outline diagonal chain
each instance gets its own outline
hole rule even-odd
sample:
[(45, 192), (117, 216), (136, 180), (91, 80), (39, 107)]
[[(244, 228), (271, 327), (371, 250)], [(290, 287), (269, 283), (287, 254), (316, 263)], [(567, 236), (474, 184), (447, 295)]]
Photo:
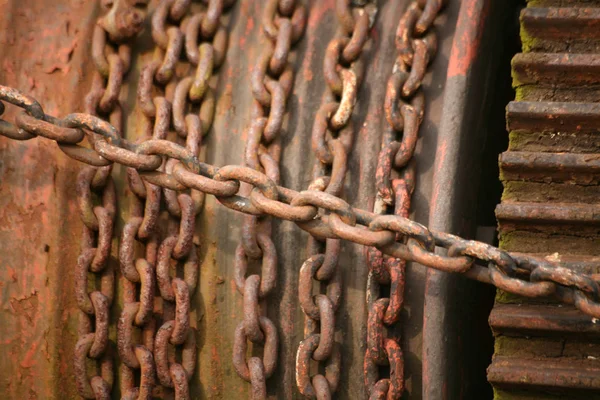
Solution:
[[(109, 123), (90, 114), (74, 113), (60, 119), (45, 114), (41, 105), (33, 98), (13, 88), (0, 85), (0, 111), (5, 111), (3, 101), (24, 109), (27, 114), (35, 118), (43, 128), (27, 132), (0, 118), (0, 135), (26, 140), (39, 135), (61, 143), (80, 143), (69, 136), (75, 128), (83, 129), (91, 136), (95, 137), (92, 162), (108, 164), (112, 161), (104, 158), (101, 144), (119, 150), (112, 158), (114, 162), (137, 169), (143, 179), (174, 190), (192, 188), (215, 196), (220, 203), (231, 209), (251, 215), (268, 215), (295, 222), (303, 229), (319, 238), (343, 239), (355, 243), (378, 248), (385, 254), (441, 271), (461, 274), (471, 279), (490, 284), (508, 292), (527, 297), (542, 297), (553, 296), (565, 304), (571, 304), (592, 317), (600, 318), (600, 286), (594, 276), (574, 271), (542, 258), (507, 252), (485, 243), (466, 239), (447, 233), (430, 230), (423, 225), (409, 219), (394, 215), (380, 215), (353, 207), (338, 197), (319, 191), (309, 190), (300, 192), (277, 185), (265, 174), (247, 167), (236, 165), (218, 167), (202, 162), (184, 147), (165, 140), (149, 140), (142, 145), (137, 145), (119, 137), (117, 129)], [(185, 173), (168, 174), (157, 171), (163, 157), (181, 160)], [(238, 194), (241, 181), (253, 186), (250, 195), (246, 197)], [(435, 252), (436, 247), (447, 250), (447, 254), (441, 255)], [(331, 212), (328, 216), (318, 211)]]

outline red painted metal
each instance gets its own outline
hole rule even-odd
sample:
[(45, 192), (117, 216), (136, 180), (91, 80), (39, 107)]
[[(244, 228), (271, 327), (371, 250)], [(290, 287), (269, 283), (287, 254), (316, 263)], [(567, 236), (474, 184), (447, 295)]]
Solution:
[[(443, 112), (441, 117), (434, 164), (433, 186), (430, 203), (429, 226), (462, 235), (473, 236), (475, 232), (478, 176), (481, 152), (477, 150), (483, 147), (483, 135), (474, 133), (483, 125), (486, 104), (491, 100), (481, 88), (489, 84), (489, 76), (481, 72), (496, 68), (495, 63), (500, 54), (484, 50), (495, 40), (493, 33), (495, 23), (501, 23), (507, 17), (505, 13), (510, 7), (499, 8), (491, 0), (465, 0), (461, 5), (449, 60)], [(424, 399), (447, 399), (476, 396), (489, 389), (473, 383), (482, 380), (476, 370), (486, 363), (484, 352), (479, 352), (479, 358), (467, 355), (471, 347), (485, 346), (485, 300), (474, 307), (465, 296), (489, 298), (490, 294), (483, 288), (446, 273), (437, 271), (427, 271), (423, 331), (423, 378), (424, 382), (422, 395)], [(472, 323), (467, 325), (463, 323), (467, 319)]]

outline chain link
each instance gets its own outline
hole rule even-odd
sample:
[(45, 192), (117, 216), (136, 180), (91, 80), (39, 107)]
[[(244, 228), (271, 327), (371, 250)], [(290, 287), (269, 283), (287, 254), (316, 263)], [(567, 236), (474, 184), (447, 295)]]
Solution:
[[(175, 399), (189, 399), (189, 382), (195, 370), (196, 356), (195, 329), (191, 326), (189, 315), (191, 307), (190, 299), (197, 285), (198, 269), (196, 249), (193, 243), (196, 209), (189, 192), (178, 193), (162, 187), (157, 197), (164, 199), (168, 213), (166, 228), (161, 231), (155, 269), (158, 291), (161, 298), (161, 305), (157, 317), (159, 327), (154, 340), (154, 359), (156, 367), (157, 382), (166, 394), (174, 394)], [(180, 94), (179, 82), (175, 70), (184, 52), (185, 34), (184, 23), (191, 12), (189, 0), (166, 0), (158, 3), (151, 21), (151, 32), (155, 47), (153, 59), (147, 66), (144, 83), (140, 87), (138, 100), (146, 102), (151, 98), (156, 110), (153, 117), (150, 105), (144, 107), (146, 117), (151, 120), (154, 116), (154, 133), (164, 130), (164, 135), (160, 139), (166, 139), (172, 125), (177, 121), (177, 135), (186, 140), (186, 150), (198, 157), (201, 138), (197, 116), (191, 114), (189, 118), (185, 117), (187, 93)], [(163, 160), (160, 171), (171, 171), (174, 161)], [(145, 154), (155, 154), (150, 141), (145, 141)], [(186, 281), (180, 278), (177, 271), (187, 266)], [(181, 353), (181, 358), (177, 361), (173, 354)], [(175, 96), (179, 101), (176, 115)]]
[[(196, 332), (190, 320), (191, 300), (196, 288), (199, 272), (197, 249), (193, 241), (196, 217), (202, 207), (204, 194), (196, 190), (175, 192), (172, 188), (160, 187), (142, 178), (144, 173), (130, 167), (128, 171), (129, 187), (136, 197), (130, 219), (123, 232), (121, 262), (123, 275), (132, 283), (141, 281), (139, 314), (150, 315), (155, 305), (144, 300), (151, 300), (156, 286), (162, 301), (155, 318), (135, 318), (132, 322), (138, 325), (143, 324), (145, 343), (135, 349), (144, 348), (148, 353), (163, 391), (174, 391), (175, 399), (188, 399), (190, 395), (188, 384), (195, 372), (196, 360)], [(198, 159), (203, 136), (209, 132), (214, 115), (214, 97), (211, 76), (224, 60), (227, 44), (227, 32), (221, 21), (223, 10), (234, 2), (225, 3), (221, 0), (210, 0), (205, 8), (192, 8), (188, 0), (166, 0), (158, 3), (152, 18), (152, 36), (156, 44), (152, 60), (142, 69), (138, 91), (138, 101), (146, 122), (147, 130), (136, 150), (147, 159), (142, 161), (147, 165), (153, 157), (158, 159), (155, 170), (161, 173), (171, 173), (180, 168), (181, 162), (174, 158), (166, 160), (159, 156), (162, 149)], [(146, 259), (137, 259), (134, 268), (133, 243), (136, 239), (146, 244)], [(161, 198), (168, 212), (167, 228), (160, 231), (157, 226), (161, 211)], [(151, 268), (146, 280), (136, 271), (137, 263), (148, 264)], [(175, 72), (175, 67), (188, 69), (188, 75), (179, 80)], [(166, 140), (172, 125), (177, 134), (174, 142)], [(185, 51), (188, 64), (179, 60)], [(133, 376), (131, 370), (124, 369), (126, 377)], [(127, 338), (131, 331), (119, 331)], [(171, 354), (181, 354), (179, 362)], [(185, 142), (185, 147), (178, 145), (176, 141)], [(143, 291), (145, 282), (150, 291)], [(132, 395), (137, 388), (129, 388)], [(154, 335), (157, 321), (160, 325)], [(155, 143), (162, 143), (158, 150)], [(148, 379), (148, 387), (154, 384)], [(195, 78), (192, 66), (196, 67)], [(145, 372), (142, 365), (142, 379)]]
[[(157, 335), (158, 315), (155, 315), (155, 292), (158, 285), (156, 273), (158, 269), (159, 257), (160, 233), (158, 229), (162, 189), (155, 185), (142, 181), (137, 170), (131, 167), (127, 169), (128, 185), (133, 194), (130, 212), (122, 233), (119, 255), (121, 270), (123, 277), (124, 304), (117, 328), (118, 347), (120, 356), (124, 364), (121, 369), (121, 394), (127, 398), (148, 398), (152, 395), (156, 382), (155, 376), (161, 377), (158, 368)], [(154, 81), (160, 86), (167, 84), (174, 77), (174, 68), (182, 46), (181, 32), (176, 28), (169, 28), (168, 33), (164, 33), (166, 20), (170, 12), (173, 18), (182, 18), (178, 14), (186, 11), (186, 1), (170, 1), (158, 2), (152, 17), (152, 36), (156, 40), (158, 24), (162, 29), (164, 34), (168, 39), (159, 42), (154, 52), (152, 61), (142, 69), (138, 89), (138, 101), (146, 125), (139, 140), (142, 147), (148, 139), (165, 140), (170, 127), (171, 103), (163, 96), (151, 97)], [(163, 161), (158, 157), (145, 157), (146, 162), (151, 162), (154, 167), (164, 171)], [(134, 339), (139, 336), (135, 331), (141, 331), (141, 340)]]
[[(272, 182), (278, 183), (280, 174), (279, 163), (281, 149), (280, 136), (288, 99), (294, 79), (294, 72), (289, 58), (294, 46), (301, 37), (305, 29), (307, 12), (303, 1), (267, 0), (262, 20), (262, 31), (266, 40), (250, 78), (254, 100), (251, 113), (252, 120), (249, 126), (243, 164), (255, 171), (263, 171)], [(248, 215), (243, 220), (241, 241), (236, 250), (235, 256), (234, 275), (237, 288), (243, 297), (244, 318), (236, 329), (233, 348), (233, 362), (238, 375), (252, 385), (251, 398), (264, 400), (267, 392), (266, 381), (273, 373), (276, 365), (278, 346), (278, 332), (273, 323), (267, 316), (267, 299), (276, 287), (277, 277), (277, 253), (272, 238), (272, 217)], [(263, 346), (263, 357), (253, 357), (246, 359), (247, 342)], [(246, 275), (250, 263), (262, 264), (261, 274)], [(241, 179), (236, 174), (226, 170), (220, 170), (221, 176)], [(250, 195), (249, 186), (243, 186), (242, 191), (246, 196)]]
[[(75, 285), (75, 296), (81, 313), (74, 359), (75, 380), (79, 395), (87, 399), (109, 399), (114, 380), (112, 356), (109, 347), (109, 312), (115, 293), (115, 278), (113, 268), (108, 262), (110, 256), (116, 205), (115, 185), (111, 176), (112, 165), (102, 163), (82, 169), (77, 178), (77, 195), (80, 214), (83, 226), (80, 255), (77, 262)], [(115, 137), (119, 137), (122, 127), (122, 107), (119, 99), (124, 76), (129, 71), (131, 50), (130, 39), (140, 31), (144, 12), (125, 1), (120, 0), (106, 7), (94, 28), (92, 46), (92, 58), (96, 68), (94, 72), (92, 86), (85, 100), (85, 112), (92, 115), (101, 114), (110, 120), (115, 129)], [(79, 128), (58, 128), (56, 120), (44, 114), (40, 107), (33, 107), (39, 119), (35, 119), (31, 114), (21, 113), (16, 118), (18, 129), (8, 127), (10, 132), (17, 133), (18, 139), (26, 139), (35, 135), (42, 135), (62, 141), (61, 149), (77, 159), (85, 159), (84, 152), (76, 144), (84, 139), (84, 131)], [(96, 373), (90, 379), (88, 375), (86, 357), (95, 360)], [(100, 289), (89, 292), (88, 278), (94, 275), (94, 281), (89, 285)]]
[[(424, 93), (420, 90), (427, 67), (437, 50), (436, 34), (431, 25), (440, 9), (441, 2), (437, 0), (415, 1), (408, 6), (399, 21), (395, 38), (397, 56), (387, 83), (384, 105), (385, 117), (388, 125), (384, 128), (376, 175), (377, 194), (374, 205), (374, 213), (380, 215), (392, 214), (405, 218), (409, 216), (411, 197), (415, 187), (416, 166), (413, 158), (418, 138), (419, 129), (424, 113)], [(368, 313), (367, 324), (367, 343), (364, 360), (364, 371), (365, 385), (370, 398), (400, 399), (404, 390), (404, 359), (400, 344), (401, 336), (398, 324), (404, 300), (405, 270), (406, 260), (385, 255), (375, 247), (369, 247), (367, 254), (369, 273), (366, 292)], [(388, 377), (380, 377), (381, 366), (389, 370)]]
[[(323, 71), (328, 90), (316, 115), (312, 133), (312, 147), (317, 160), (313, 170), (313, 181), (309, 187), (315, 192), (306, 192), (302, 197), (306, 205), (318, 203), (337, 211), (321, 215), (339, 226), (356, 221), (336, 213), (346, 211), (346, 203), (339, 199), (329, 204), (321, 202), (322, 198), (316, 195), (319, 191), (334, 196), (339, 196), (342, 191), (347, 169), (347, 160), (353, 144), (353, 128), (351, 120), (364, 68), (360, 57), (368, 39), (369, 31), (375, 17), (376, 9), (372, 4), (354, 7), (349, 0), (336, 1), (336, 13), (340, 30), (327, 46), (323, 67)], [(341, 365), (341, 356), (339, 344), (335, 339), (335, 312), (339, 307), (341, 296), (341, 271), (338, 263), (341, 247), (340, 239), (334, 238), (323, 239), (314, 234), (309, 238), (308, 251), (309, 257), (300, 268), (299, 289), (299, 301), (305, 316), (304, 339), (299, 346), (296, 362), (296, 380), (299, 391), (306, 397), (323, 399), (330, 398), (337, 389)], [(324, 364), (323, 368), (315, 367), (314, 372), (324, 368), (325, 376), (318, 372), (311, 376), (313, 361)], [(318, 286), (323, 286), (324, 294), (313, 295), (313, 289), (319, 294)], [(306, 227), (312, 224), (304, 222), (299, 225)]]

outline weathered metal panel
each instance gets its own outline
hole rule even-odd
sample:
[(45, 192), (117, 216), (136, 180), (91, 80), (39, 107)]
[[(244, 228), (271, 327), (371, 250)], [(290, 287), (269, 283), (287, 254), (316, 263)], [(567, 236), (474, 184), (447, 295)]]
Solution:
[[(490, 224), (480, 215), (481, 205), (493, 200), (493, 195), (488, 197), (481, 182), (491, 178), (482, 175), (486, 170), (494, 171), (494, 161), (486, 157), (496, 157), (490, 144), (496, 116), (491, 110), (495, 102), (505, 94), (491, 91), (491, 87), (500, 88), (506, 69), (502, 61), (511, 47), (512, 13), (517, 2), (500, 2), (484, 0), (462, 0), (448, 67), (448, 74), (444, 96), (444, 106), (433, 169), (433, 186), (428, 224), (432, 228), (486, 241), (491, 238), (477, 237), (477, 226)], [(486, 317), (493, 300), (493, 291), (483, 285), (467, 281), (463, 277), (429, 269), (426, 280), (423, 363), (424, 390), (423, 399), (476, 398), (489, 395), (490, 389), (483, 381), (482, 370), (489, 362), (487, 351), (491, 351)], [(486, 151), (487, 147), (492, 149), (491, 153)]]
[[(11, 356), (1, 359), (2, 391), (14, 398), (75, 398), (71, 357), (74, 349), (77, 313), (72, 292), (74, 266), (78, 254), (81, 225), (73, 198), (78, 164), (61, 154), (55, 145), (36, 140), (21, 144), (2, 139), (2, 217), (6, 226), (0, 233), (6, 255), (1, 258), (2, 308), (1, 332), (3, 352)], [(92, 28), (99, 11), (94, 1), (4, 1), (0, 25), (1, 63), (0, 82), (31, 93), (44, 103), (47, 113), (59, 116), (83, 108), (82, 100), (90, 85), (92, 67), (89, 53)], [(231, 363), (233, 332), (242, 317), (241, 302), (232, 279), (234, 251), (240, 236), (241, 215), (225, 210), (208, 197), (195, 240), (200, 244), (202, 263), (199, 290), (193, 305), (193, 314), (199, 326), (198, 355), (199, 373), (193, 378), (192, 395), (202, 398), (246, 397), (250, 387), (236, 375)], [(230, 20), (230, 43), (226, 63), (221, 67), (215, 124), (207, 139), (206, 160), (216, 165), (241, 163), (252, 101), (248, 77), (261, 46), (260, 23), (264, 2), (240, 1), (233, 9)], [(334, 1), (311, 1), (307, 30), (292, 63), (297, 73), (282, 136), (282, 184), (298, 190), (306, 188), (311, 178), (310, 130), (323, 92), (322, 60), (327, 42), (335, 33)], [(353, 120), (356, 138), (344, 197), (353, 205), (370, 209), (373, 196), (376, 159), (379, 150), (385, 81), (391, 70), (395, 56), (393, 40), (397, 24), (409, 1), (382, 2), (366, 54), (367, 70)], [(297, 275), (305, 254), (307, 235), (289, 222), (275, 222), (276, 245), (280, 255), (278, 294), (268, 302), (268, 313), (280, 327), (280, 357), (276, 373), (270, 380), (273, 398), (298, 398), (294, 370), (297, 345), (302, 337), (302, 316), (297, 300)], [(342, 306), (339, 311), (338, 339), (344, 345), (340, 398), (364, 398), (363, 365), (366, 314), (365, 305), (366, 269), (364, 247), (344, 243), (342, 260), (344, 283)], [(436, 24), (441, 47), (425, 85), (427, 109), (416, 156), (419, 169), (413, 216), (426, 223), (431, 186), (431, 161), (434, 157), (449, 50), (459, 5), (452, 1)], [(407, 273), (406, 309), (402, 318), (402, 334), (405, 354), (408, 397), (421, 397), (421, 335), (424, 270), (409, 267)], [(135, 44), (132, 68), (126, 79), (128, 128), (126, 136), (133, 140), (138, 134), (140, 112), (134, 96), (140, 68), (150, 57), (149, 23)], [(129, 211), (131, 193), (126, 189), (125, 168), (116, 166), (114, 170), (120, 202), (115, 231), (120, 233)], [(110, 318), (114, 325), (121, 311), (122, 298), (119, 293)], [(116, 263), (116, 239), (111, 262)], [(111, 327), (111, 342), (117, 335)]]
[[(59, 154), (55, 147), (35, 141), (25, 144), (1, 143), (6, 154), (2, 160), (5, 230), (0, 231), (7, 252), (2, 271), (3, 345), (10, 357), (0, 365), (7, 378), (2, 383), (10, 397), (73, 398), (72, 363), (76, 311), (72, 294), (73, 267), (79, 248), (79, 223), (72, 199), (77, 166)], [(413, 217), (422, 222), (429, 219), (434, 227), (473, 236), (478, 221), (474, 208), (483, 139), (475, 131), (482, 127), (491, 93), (480, 90), (491, 81), (496, 52), (489, 58), (480, 53), (481, 43), (496, 43), (485, 28), (491, 1), (465, 1), (447, 83), (445, 74), (449, 47), (459, 4), (453, 1), (440, 21), (442, 45), (427, 86), (427, 116), (416, 156), (419, 172)], [(481, 395), (481, 387), (472, 385), (482, 373), (481, 358), (469, 355), (468, 348), (481, 348), (486, 327), (481, 325), (485, 289), (439, 273), (429, 273), (426, 288), (423, 268), (408, 268), (406, 309), (401, 325), (407, 370), (408, 397), (442, 398)], [(95, 4), (42, 4), (29, 1), (7, 4), (2, 33), (13, 33), (0, 38), (8, 51), (2, 54), (2, 82), (28, 91), (44, 102), (47, 112), (58, 115), (82, 107), (81, 100), (89, 85), (89, 39), (97, 11)], [(245, 397), (251, 388), (236, 376), (230, 362), (234, 328), (244, 315), (233, 279), (233, 257), (240, 234), (241, 216), (215, 206), (215, 199), (208, 199), (196, 237), (202, 253), (201, 291), (194, 300), (192, 314), (199, 328), (199, 367), (191, 385), (193, 397)], [(263, 44), (260, 19), (264, 2), (241, 2), (232, 13), (229, 58), (221, 71), (217, 105), (217, 120), (209, 136), (205, 159), (216, 165), (241, 163), (249, 125), (252, 97), (248, 78)], [(559, 198), (568, 204), (538, 205), (544, 196), (531, 198), (528, 188), (512, 186), (513, 199), (521, 202), (501, 205), (498, 211), (505, 247), (531, 251), (569, 250), (584, 254), (595, 254), (598, 230), (597, 206), (575, 203), (571, 192), (563, 198), (559, 189), (545, 199)], [(310, 182), (310, 130), (324, 88), (321, 67), (326, 42), (335, 35), (334, 2), (312, 2), (308, 30), (293, 63), (298, 72), (283, 134), (282, 184), (301, 190)], [(355, 118), (356, 142), (343, 195), (351, 204), (371, 209), (375, 165), (380, 139), (385, 81), (393, 61), (393, 32), (406, 3), (383, 3), (367, 52), (367, 75), (360, 92)], [(489, 369), (489, 379), (501, 388), (598, 388), (595, 356), (566, 367), (555, 362), (533, 363), (539, 357), (580, 357), (598, 352), (596, 347), (550, 339), (509, 359), (528, 338), (497, 340), (499, 355)], [(269, 386), (271, 398), (298, 398), (295, 382), (295, 352), (302, 335), (302, 317), (297, 299), (297, 274), (305, 255), (306, 235), (287, 222), (277, 222), (275, 228), (280, 257), (278, 295), (267, 300), (267, 313), (276, 321), (281, 337), (279, 364)], [(364, 293), (367, 272), (364, 248), (344, 243), (342, 260), (344, 285), (337, 340), (344, 345), (340, 398), (364, 397), (363, 362), (366, 315)], [(506, 180), (529, 180), (528, 184), (543, 184), (543, 177), (561, 185), (594, 186), (595, 155), (541, 154), (530, 141), (521, 148), (513, 142), (511, 151), (501, 160)], [(517, 79), (537, 87), (521, 96), (541, 101), (580, 93), (584, 102), (599, 95), (595, 89), (577, 91), (569, 87), (555, 88), (554, 75), (579, 72), (561, 83), (585, 85), (596, 82), (597, 60), (591, 56), (562, 57), (548, 56), (516, 59)], [(135, 103), (135, 88), (140, 67), (151, 58), (152, 48), (147, 29), (135, 44), (134, 67), (123, 90), (128, 93), (128, 139), (135, 139), (141, 133), (140, 111)], [(531, 308), (528, 315), (508, 314), (502, 323), (497, 317), (492, 323), (500, 334), (520, 331), (519, 323), (528, 318), (536, 333), (558, 330), (560, 324), (540, 323)], [(125, 168), (115, 167), (120, 203), (117, 233), (130, 212), (131, 194), (125, 188)], [(595, 143), (592, 135), (573, 141), (580, 153), (587, 153), (585, 143)], [(598, 110), (576, 107), (592, 126)], [(572, 266), (597, 272), (590, 258)], [(579, 130), (574, 116), (561, 108), (557, 112)], [(524, 115), (550, 121), (535, 106)], [(112, 314), (113, 326), (122, 308), (121, 293)], [(594, 12), (582, 13), (587, 26), (594, 26)], [(554, 24), (572, 16), (547, 13)], [(541, 243), (540, 232), (555, 240)], [(570, 0), (555, 1), (551, 4), (579, 4)], [(562, 323), (574, 316), (563, 312)], [(587, 237), (577, 243), (570, 236)], [(573, 49), (586, 47), (576, 40)], [(578, 190), (593, 197), (593, 191)], [(423, 311), (424, 292), (428, 302)], [(530, 197), (525, 201), (520, 190)]]
[[(1, 138), (0, 143), (0, 173), (2, 180), (0, 191), (0, 241), (3, 255), (0, 260), (0, 392), (4, 398), (38, 399), (75, 397), (71, 357), (73, 351), (78, 314), (72, 293), (74, 265), (79, 249), (80, 223), (74, 198), (75, 178), (80, 167), (59, 151), (55, 144), (37, 140), (21, 143)], [(90, 36), (95, 8), (94, 3), (68, 0), (47, 2), (6, 0), (0, 3), (0, 82), (28, 90), (45, 102), (47, 112), (62, 116), (67, 109), (81, 109), (83, 96), (87, 89), (87, 71), (91, 66), (87, 43)]]

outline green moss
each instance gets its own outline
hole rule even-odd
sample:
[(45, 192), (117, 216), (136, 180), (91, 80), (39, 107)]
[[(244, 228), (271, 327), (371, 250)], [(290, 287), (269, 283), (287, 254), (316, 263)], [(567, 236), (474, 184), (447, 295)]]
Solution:
[(503, 171), (500, 166), (499, 177), (500, 181), (504, 184), (505, 180), (504, 173), (503, 175)]
[(527, 132), (523, 131), (511, 131), (509, 134), (509, 150), (513, 151), (517, 151), (521, 150), (526, 147), (531, 140), (531, 134)]
[(530, 7), (543, 7), (551, 5), (552, 1), (546, 0), (527, 0), (527, 6)]
[(511, 293), (498, 289), (496, 293), (495, 301), (498, 303), (505, 304), (523, 304), (524, 302), (524, 298), (520, 296)]
[(505, 232), (500, 232), (499, 237), (499, 248), (511, 251), (510, 249), (512, 249), (516, 247), (518, 248), (518, 238), (515, 238), (511, 233)]
[(522, 45), (522, 51), (526, 53), (529, 52), (533, 51), (538, 45), (539, 41), (539, 39), (533, 36), (525, 29), (523, 25), (521, 25), (520, 34), (521, 41)]
[(505, 349), (507, 346), (507, 338), (504, 336), (497, 336), (496, 338), (495, 336), (494, 349), (494, 354), (497, 355), (502, 355), (506, 354)]
[(506, 393), (506, 392), (495, 387), (493, 387), (493, 396), (494, 400), (505, 400), (512, 399), (513, 397), (510, 393)]
[[(495, 338), (494, 349), (495, 350), (494, 354), (498, 356), (523, 355), (523, 339), (517, 338), (500, 335)], [(530, 341), (534, 346), (534, 342), (527, 340), (528, 344)]]
[(534, 87), (530, 85), (526, 85), (516, 86), (513, 85), (515, 90), (515, 101), (524, 101), (531, 100), (534, 94), (535, 87), (534, 89)]
[(516, 72), (514, 67), (511, 61), (511, 66), (512, 66), (511, 70), (512, 85), (513, 89), (517, 89), (519, 87), (523, 85), (522, 82), (519, 81), (517, 72)]
[(516, 337), (500, 335), (496, 337), (495, 344), (495, 355), (509, 357), (514, 356), (525, 359), (553, 357), (559, 357), (563, 355), (565, 343), (565, 339), (560, 338), (542, 337), (538, 336), (534, 337)]
[(517, 181), (503, 181), (504, 190), (502, 194), (502, 201), (517, 201), (522, 200), (523, 195), (529, 195), (532, 188), (536, 187), (536, 185), (527, 182)]

